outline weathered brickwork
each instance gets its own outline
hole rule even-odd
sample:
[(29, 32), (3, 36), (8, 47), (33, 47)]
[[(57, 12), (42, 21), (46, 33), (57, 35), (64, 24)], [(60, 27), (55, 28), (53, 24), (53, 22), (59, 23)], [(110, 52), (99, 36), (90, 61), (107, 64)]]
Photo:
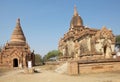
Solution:
[(112, 30), (108, 29), (104, 26), (100, 29), (96, 29), (88, 27), (89, 26), (84, 26), (82, 18), (80, 17), (77, 11), (76, 6), (74, 9), (74, 13), (70, 23), (70, 27), (67, 33), (65, 33), (63, 37), (60, 39), (58, 47), (59, 51), (63, 54), (62, 55), (60, 59), (61, 60), (72, 60), (70, 59), (75, 60), (73, 59), (77, 60), (87, 58), (93, 59), (97, 58), (98, 59), (102, 59), (106, 58), (107, 59), (112, 58), (115, 54), (114, 48), (115, 44), (115, 37), (113, 33), (112, 34)]
[(110, 61), (105, 62), (107, 61), (100, 62), (96, 62), (86, 63), (81, 63), (77, 61), (68, 62), (68, 74), (71, 75), (76, 75), (81, 74), (85, 73), (83, 74), (88, 73), (94, 73), (107, 72), (116, 71), (120, 71), (120, 60), (114, 60)]
[(68, 68), (67, 66), (68, 70), (68, 74), (71, 75), (78, 75), (79, 73), (79, 67), (77, 66), (79, 66), (77, 61), (71, 61), (73, 62), (68, 62)]
[(28, 61), (32, 61), (32, 65), (34, 65), (34, 53), (30, 51), (30, 48), (26, 41), (26, 39), (22, 30), (20, 23), (20, 19), (18, 19), (16, 25), (16, 26), (12, 34), (10, 41), (6, 43), (4, 47), (3, 47), (1, 52), (0, 53), (0, 67), (18, 67), (22, 68), (23, 67), (27, 67), (27, 65)]
[(60, 61), (68, 61), (68, 74), (72, 75), (76, 75), (82, 73), (95, 73), (99, 72), (114, 71), (120, 70), (120, 62), (119, 58), (117, 58), (115, 51), (115, 38), (114, 34), (113, 34), (111, 29), (107, 29), (104, 25), (101, 29), (96, 29), (88, 27), (89, 26), (84, 26), (83, 21), (83, 20), (78, 13), (76, 7), (74, 9), (74, 13), (70, 23), (70, 26), (68, 32), (64, 34), (64, 35), (59, 41), (58, 48), (61, 53), (60, 57)]

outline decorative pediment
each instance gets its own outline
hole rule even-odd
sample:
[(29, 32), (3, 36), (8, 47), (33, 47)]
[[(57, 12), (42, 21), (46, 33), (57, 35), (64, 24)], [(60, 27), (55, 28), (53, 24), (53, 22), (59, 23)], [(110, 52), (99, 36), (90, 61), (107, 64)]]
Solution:
[(115, 40), (114, 35), (113, 35), (111, 30), (107, 29), (108, 28), (104, 27), (96, 33), (95, 38), (98, 39), (109, 39), (114, 42), (115, 42)]

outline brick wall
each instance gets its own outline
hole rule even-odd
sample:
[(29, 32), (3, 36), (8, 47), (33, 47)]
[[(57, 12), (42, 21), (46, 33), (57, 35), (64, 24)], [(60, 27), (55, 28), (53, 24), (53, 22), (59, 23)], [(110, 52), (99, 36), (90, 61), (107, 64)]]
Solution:
[(94, 73), (105, 72), (116, 71), (120, 71), (120, 62), (109, 62), (99, 63), (97, 62), (95, 63), (81, 64), (76, 61), (71, 61), (73, 62), (68, 62), (68, 74), (71, 75), (76, 75), (84, 73)]
[(71, 61), (73, 62), (68, 62), (68, 74), (71, 75), (78, 75), (79, 74), (79, 70), (78, 63), (77, 61)]

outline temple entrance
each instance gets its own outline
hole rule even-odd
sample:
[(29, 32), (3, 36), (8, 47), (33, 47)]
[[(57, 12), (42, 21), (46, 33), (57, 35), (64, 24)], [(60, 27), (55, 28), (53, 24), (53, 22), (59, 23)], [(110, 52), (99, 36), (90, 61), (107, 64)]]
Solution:
[(13, 67), (18, 67), (18, 59), (16, 58), (14, 59), (13, 60)]
[(107, 41), (105, 41), (103, 47), (103, 51), (105, 59), (106, 58), (111, 58), (112, 56), (112, 51), (110, 43)]
[(104, 54), (106, 54), (106, 50), (107, 46), (105, 44), (104, 49)]

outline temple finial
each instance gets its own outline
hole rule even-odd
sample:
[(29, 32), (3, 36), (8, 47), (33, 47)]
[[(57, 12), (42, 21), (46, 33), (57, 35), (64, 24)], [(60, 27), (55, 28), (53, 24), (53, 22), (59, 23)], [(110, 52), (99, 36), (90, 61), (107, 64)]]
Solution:
[(74, 9), (74, 16), (77, 16), (78, 14), (77, 9), (75, 4)]
[(20, 24), (20, 18), (17, 19), (17, 24)]

